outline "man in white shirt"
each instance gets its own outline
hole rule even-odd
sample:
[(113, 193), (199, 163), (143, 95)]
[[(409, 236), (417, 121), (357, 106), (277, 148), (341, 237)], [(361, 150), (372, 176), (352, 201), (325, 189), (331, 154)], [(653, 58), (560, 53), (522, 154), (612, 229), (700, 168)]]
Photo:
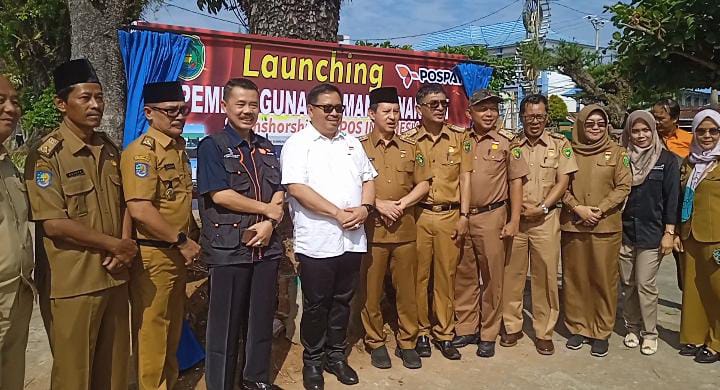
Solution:
[(340, 90), (332, 84), (320, 84), (312, 89), (307, 96), (310, 125), (287, 140), (281, 153), (282, 184), (286, 186), (290, 197), (290, 207), (294, 222), (295, 252), (300, 263), (300, 275), (303, 297), (303, 310), (300, 333), (304, 351), (303, 381), (305, 389), (320, 390), (324, 387), (323, 368), (337, 377), (340, 382), (349, 385), (358, 384), (357, 373), (348, 365), (345, 354), (347, 328), (350, 312), (350, 302), (357, 286), (362, 254), (367, 252), (366, 236), (363, 224), (369, 213), (374, 210), (375, 189), (373, 180), (377, 175), (359, 140), (339, 130), (344, 109)]

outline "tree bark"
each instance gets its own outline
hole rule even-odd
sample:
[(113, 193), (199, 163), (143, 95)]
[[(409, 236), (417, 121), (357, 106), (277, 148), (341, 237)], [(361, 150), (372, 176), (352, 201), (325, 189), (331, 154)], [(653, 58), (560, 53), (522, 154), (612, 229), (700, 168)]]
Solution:
[(336, 41), (338, 32), (341, 0), (276, 0), (254, 1), (245, 0), (240, 2), (247, 17), (250, 28), (250, 33), (264, 35), (332, 42)]
[(106, 132), (119, 145), (122, 141), (126, 100), (125, 94), (126, 86), (124, 71), (118, 44), (117, 29), (126, 23), (128, 10), (133, 7), (132, 0), (68, 0), (71, 28), (71, 59), (85, 57), (93, 63), (103, 87), (105, 99), (105, 109), (102, 123), (98, 130)]

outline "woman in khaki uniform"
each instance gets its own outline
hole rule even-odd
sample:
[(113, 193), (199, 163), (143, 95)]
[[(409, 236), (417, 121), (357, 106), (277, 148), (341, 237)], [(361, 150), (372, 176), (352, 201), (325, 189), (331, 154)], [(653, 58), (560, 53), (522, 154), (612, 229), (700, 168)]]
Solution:
[(600, 105), (589, 105), (580, 112), (573, 131), (572, 145), (579, 169), (571, 180), (569, 189), (563, 199), (564, 206), (561, 214), (563, 286), (562, 302), (565, 312), (565, 324), (572, 334), (565, 345), (570, 349), (580, 349), (583, 343), (592, 343), (592, 356), (602, 357), (608, 354), (608, 340), (614, 327), (617, 304), (617, 288), (619, 279), (618, 258), (622, 237), (621, 209), (631, 189), (630, 160), (625, 150), (608, 137), (608, 115)]
[(686, 356), (695, 356), (695, 361), (701, 363), (712, 363), (720, 360), (720, 231), (717, 221), (720, 216), (720, 169), (716, 169), (720, 158), (720, 114), (712, 110), (704, 110), (697, 114), (693, 121), (693, 140), (691, 144), (691, 151), (681, 170), (684, 192), (681, 216), (681, 240), (676, 238), (676, 249), (681, 252), (683, 268), (683, 296), (680, 338), (681, 346), (680, 354)]

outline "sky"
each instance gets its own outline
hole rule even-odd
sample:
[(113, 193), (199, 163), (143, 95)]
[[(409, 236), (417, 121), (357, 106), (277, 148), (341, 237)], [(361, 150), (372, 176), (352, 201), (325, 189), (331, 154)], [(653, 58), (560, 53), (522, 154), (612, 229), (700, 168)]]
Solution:
[[(421, 42), (425, 34), (471, 22), (477, 26), (517, 20), (521, 14), (524, 1), (520, 0), (347, 0), (342, 3), (339, 34), (349, 35), (352, 41), (368, 39), (389, 40), (397, 44), (412, 44)], [(594, 45), (595, 31), (588, 20), (584, 19), (584, 15), (596, 15), (607, 20), (600, 33), (601, 46), (607, 45), (614, 30), (608, 14), (604, 12), (604, 5), (612, 5), (616, 1), (600, 0), (550, 0), (551, 12), (551, 24), (550, 28), (567, 39)], [(158, 8), (146, 10), (143, 14), (143, 19), (149, 22), (153, 22), (228, 31), (239, 31), (240, 27), (233, 13), (224, 10), (215, 16), (198, 10), (195, 0), (167, 0), (164, 5)]]

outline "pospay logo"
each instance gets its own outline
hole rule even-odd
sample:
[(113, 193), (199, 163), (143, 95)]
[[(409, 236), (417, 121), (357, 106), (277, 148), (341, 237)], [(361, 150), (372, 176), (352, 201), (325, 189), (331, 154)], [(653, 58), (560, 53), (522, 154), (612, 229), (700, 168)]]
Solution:
[(404, 64), (396, 64), (395, 68), (404, 86), (407, 90), (415, 80), (421, 83), (438, 83), (444, 85), (448, 85), (459, 86), (461, 83), (457, 75), (452, 70), (446, 69), (439, 69), (420, 67), (418, 71), (414, 71), (408, 66)]

